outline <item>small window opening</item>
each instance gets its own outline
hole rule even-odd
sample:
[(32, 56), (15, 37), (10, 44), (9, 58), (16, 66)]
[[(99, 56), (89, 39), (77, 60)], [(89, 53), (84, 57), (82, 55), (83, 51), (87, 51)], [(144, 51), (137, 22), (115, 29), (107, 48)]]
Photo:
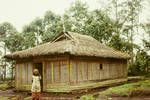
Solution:
[(99, 64), (99, 69), (102, 70), (103, 70), (103, 64)]

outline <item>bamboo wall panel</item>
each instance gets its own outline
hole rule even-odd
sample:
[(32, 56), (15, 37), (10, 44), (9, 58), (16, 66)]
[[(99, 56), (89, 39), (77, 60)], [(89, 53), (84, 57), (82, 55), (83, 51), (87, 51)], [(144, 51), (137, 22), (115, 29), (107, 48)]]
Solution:
[(122, 77), (126, 76), (125, 75), (125, 72), (123, 72), (127, 70), (125, 70), (126, 66), (123, 65), (125, 64), (122, 64)]
[(120, 61), (118, 69), (118, 78), (120, 78), (123, 76), (122, 73), (123, 75), (122, 71), (122, 67), (123, 69), (122, 64)]
[(46, 84), (48, 84), (52, 83), (52, 72), (51, 74), (52, 70), (52, 66), (51, 68), (52, 63), (50, 62), (44, 62), (45, 64), (44, 63), (45, 67), (44, 65), (45, 69), (44, 72), (45, 80), (44, 80)]
[(16, 72), (17, 70), (16, 74), (17, 80), (17, 88), (21, 88), (22, 82), (22, 65), (24, 64), (17, 64), (16, 70), (17, 68)]
[(27, 70), (28, 70), (27, 76), (28, 78), (27, 84), (29, 84), (29, 86), (32, 82), (32, 73), (33, 75), (32, 71), (32, 67), (33, 67), (32, 63), (28, 63), (27, 67), (28, 66)]
[(113, 66), (114, 78), (113, 76), (114, 79), (118, 77), (118, 72), (117, 71), (119, 70), (117, 70), (119, 66), (117, 65), (119, 64), (113, 64)]
[(78, 73), (77, 75), (78, 71), (77, 73), (77, 67), (76, 62), (71, 61), (70, 64), (71, 68), (70, 75), (70, 79), (71, 83), (77, 83), (78, 79), (77, 80), (78, 75), (77, 77)]
[(60, 73), (61, 75), (60, 71), (60, 67), (58, 66), (60, 66), (58, 61), (54, 62), (54, 82), (56, 83), (60, 83)]
[(119, 66), (118, 74), (119, 74), (118, 78), (121, 78), (123, 75), (123, 70), (122, 72), (123, 66), (123, 65), (120, 61)]
[(16, 88), (20, 87), (18, 86), (19, 84), (19, 74), (18, 76), (19, 68), (19, 63), (18, 65), (17, 63), (15, 68), (16, 68), (15, 72), (16, 70), (15, 79), (16, 82), (14, 83), (16, 84)]
[(100, 78), (100, 74), (99, 63), (92, 63), (92, 71), (93, 69), (92, 73), (93, 71), (93, 76), (92, 80), (99, 80)]
[(60, 75), (61, 79), (61, 83), (65, 83), (69, 82), (69, 77), (68, 68), (67, 61), (61, 61), (60, 65), (61, 67), (60, 66), (61, 74)]
[(81, 81), (87, 81), (87, 75), (88, 77), (87, 70), (87, 62), (81, 62), (81, 67), (82, 65), (81, 69), (82, 67), (83, 80)]
[(123, 77), (127, 77), (127, 66), (126, 68), (127, 65), (124, 61), (123, 66)]
[(62, 83), (68, 82), (69, 78), (68, 71), (67, 62), (65, 61), (54, 61), (50, 62), (45, 62), (45, 66), (43, 67), (45, 67), (45, 71), (44, 76), (45, 74), (45, 80), (47, 84)]
[(99, 70), (101, 74), (100, 73), (101, 77), (101, 80), (106, 79), (106, 75), (108, 72), (108, 71), (105, 65), (103, 64), (101, 65), (103, 66), (101, 70), (99, 67)]
[(110, 74), (110, 78), (114, 78), (115, 72), (114, 73), (114, 68), (115, 64), (110, 64), (110, 70), (111, 70)]
[(115, 77), (113, 78), (118, 78), (119, 74), (118, 75), (118, 70), (119, 68), (117, 67), (120, 67), (120, 64), (116, 63), (114, 67)]
[(108, 79), (110, 78), (109, 74), (110, 76), (110, 70), (109, 65), (110, 64), (106, 63), (102, 66), (104, 66), (104, 69), (102, 70), (106, 70), (106, 71), (105, 75), (106, 73), (105, 78)]
[(27, 67), (25, 65), (27, 64), (22, 64), (24, 65), (20, 66), (22, 70), (22, 71), (21, 74), (22, 72), (21, 78), (22, 76), (21, 80), (22, 78), (22, 84), (26, 84), (27, 82)]
[(29, 90), (30, 88), (31, 87), (27, 87), (31, 85), (32, 81), (32, 64), (30, 63), (23, 63), (21, 64), (22, 63), (16, 65), (16, 88), (20, 89)]
[(83, 67), (82, 69), (83, 66), (81, 66), (81, 62), (77, 62), (77, 67), (78, 71), (77, 69), (78, 73), (78, 76), (77, 74), (78, 78), (78, 82), (82, 82), (83, 78), (83, 69), (82, 71)]
[(93, 80), (93, 70), (92, 63), (88, 63), (88, 80)]

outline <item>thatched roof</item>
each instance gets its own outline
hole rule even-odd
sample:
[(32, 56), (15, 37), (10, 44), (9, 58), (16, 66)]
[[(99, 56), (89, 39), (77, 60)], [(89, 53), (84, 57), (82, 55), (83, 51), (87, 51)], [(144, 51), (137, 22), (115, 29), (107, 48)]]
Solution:
[(82, 35), (77, 33), (69, 32), (62, 32), (57, 36), (50, 42), (40, 45), (37, 46), (32, 48), (20, 51), (15, 52), (11, 54), (4, 56), (7, 58), (11, 59), (26, 58), (40, 56), (51, 55), (55, 55), (64, 54), (66, 53), (71, 55), (80, 56), (87, 56), (98, 57), (111, 58), (128, 59), (130, 56), (128, 54), (117, 51), (100, 43), (95, 39), (92, 37), (86, 35)]

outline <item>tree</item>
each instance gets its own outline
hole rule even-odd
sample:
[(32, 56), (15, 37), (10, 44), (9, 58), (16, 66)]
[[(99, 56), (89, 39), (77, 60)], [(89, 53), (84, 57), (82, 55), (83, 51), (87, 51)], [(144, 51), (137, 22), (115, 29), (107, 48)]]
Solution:
[(62, 26), (63, 23), (61, 19), (61, 16), (57, 15), (50, 11), (47, 11), (44, 16), (43, 22), (44, 28), (44, 33), (42, 37), (42, 41), (45, 42), (49, 42), (52, 38), (53, 36), (63, 31), (63, 24)]
[[(24, 33), (25, 39), (26, 40), (30, 40), (31, 44), (29, 44), (31, 47), (39, 44), (42, 42), (41, 39), (41, 37), (44, 31), (43, 28), (43, 19), (39, 18), (37, 18), (33, 20), (30, 24), (23, 27), (23, 33), (22, 31), (23, 35)], [(27, 36), (25, 35), (29, 35), (32, 37)], [(28, 41), (26, 41), (24, 41), (26, 42)]]
[(86, 3), (82, 3), (80, 0), (76, 0), (69, 9), (65, 12), (64, 17), (64, 24), (66, 31), (69, 31), (81, 33), (85, 33), (85, 29), (83, 28), (87, 25), (85, 25), (85, 21), (89, 20), (88, 19), (88, 7)]
[(6, 36), (17, 32), (16, 28), (10, 23), (8, 22), (2, 22), (4, 23), (0, 24), (0, 33), (1, 37), (3, 36), (7, 37)]
[(69, 8), (70, 9), (66, 11), (64, 15), (64, 24), (65, 28), (67, 31), (71, 31), (80, 33), (89, 35), (93, 37), (102, 43), (108, 43), (108, 42), (110, 39), (114, 30), (113, 27), (114, 21), (103, 11), (99, 9), (98, 9), (91, 11), (88, 10), (88, 6), (87, 4), (82, 2), (78, 0)]
[(21, 33), (15, 33), (11, 34), (2, 41), (4, 41), (6, 46), (9, 51), (9, 52), (13, 52), (22, 50), (23, 48), (24, 39)]
[(96, 10), (95, 10), (89, 13), (88, 20), (85, 21), (85, 27), (84, 29), (86, 33), (87, 33), (96, 39), (100, 42), (103, 43), (108, 44), (108, 43), (110, 40), (112, 36), (113, 31), (114, 33), (114, 27), (113, 29), (114, 23), (114, 21), (104, 12), (98, 9)]
[[(5, 38), (7, 38), (11, 35), (15, 33), (17, 33), (17, 31), (15, 27), (10, 23), (9, 22), (5, 22), (1, 24), (0, 25), (0, 41), (4, 44), (3, 47), (4, 55), (6, 55), (7, 50), (6, 52), (7, 48), (11, 45), (7, 45), (6, 41), (7, 39)], [(6, 78), (6, 65), (7, 67), (6, 63), (7, 65), (6, 60), (7, 59), (1, 58), (2, 59), (2, 63), (1, 61), (2, 65), (3, 69), (2, 67), (3, 71), (3, 80), (7, 79)]]
[[(111, 4), (110, 10), (111, 14), (113, 11), (115, 18), (116, 22), (115, 27), (116, 27), (116, 31), (115, 33), (118, 38), (118, 41), (120, 37), (120, 40), (127, 40), (123, 42), (122, 43), (126, 45), (123, 46), (127, 46), (126, 48), (127, 52), (131, 55), (131, 64), (135, 63), (134, 62), (134, 55), (133, 50), (136, 49), (137, 49), (135, 44), (135, 40), (134, 42), (133, 37), (136, 35), (134, 34), (138, 34), (139, 24), (139, 16), (140, 12), (142, 9), (141, 0), (111, 0), (112, 6)], [(115, 49), (124, 50), (121, 48), (117, 48)], [(114, 44), (116, 43), (114, 43), (112, 42), (114, 41), (110, 42)], [(116, 38), (115, 35), (114, 37)], [(117, 45), (118, 45), (120, 44), (116, 44)], [(115, 45), (111, 45), (114, 46), (115, 46)], [(115, 39), (111, 39), (113, 40)], [(121, 43), (121, 41), (119, 42)]]

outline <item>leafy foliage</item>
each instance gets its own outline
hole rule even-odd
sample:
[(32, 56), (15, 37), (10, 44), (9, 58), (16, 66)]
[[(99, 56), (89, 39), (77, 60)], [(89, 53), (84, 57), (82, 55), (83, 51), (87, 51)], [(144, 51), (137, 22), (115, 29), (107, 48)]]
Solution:
[(13, 52), (22, 50), (22, 45), (23, 47), (24, 38), (19, 34), (21, 33), (15, 33), (13, 34), (12, 34), (5, 38), (4, 41), (7, 48), (7, 50), (8, 48), (10, 52)]

